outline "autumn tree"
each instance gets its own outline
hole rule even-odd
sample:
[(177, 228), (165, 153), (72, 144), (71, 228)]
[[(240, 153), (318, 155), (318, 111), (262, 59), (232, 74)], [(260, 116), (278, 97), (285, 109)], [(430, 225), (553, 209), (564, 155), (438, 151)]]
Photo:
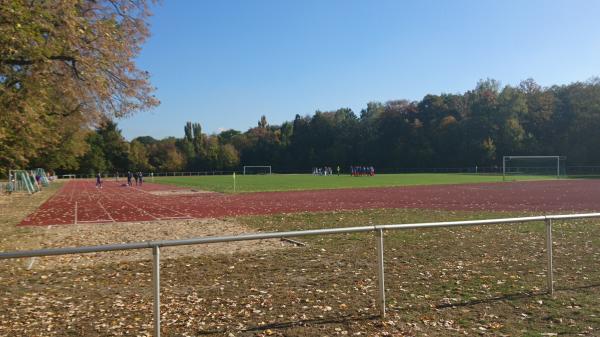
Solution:
[(149, 33), (146, 21), (149, 14), (147, 0), (75, 0), (41, 1), (14, 0), (0, 2), (0, 117), (0, 174), (10, 167), (23, 167), (43, 152), (50, 154), (55, 149), (70, 151), (76, 156), (82, 154), (85, 149), (75, 145), (65, 148), (60, 146), (68, 138), (81, 141), (89, 126), (94, 125), (106, 118), (122, 117), (158, 105), (157, 99), (153, 96), (148, 73), (137, 68), (134, 61)]
[[(94, 132), (89, 134), (87, 138), (88, 150), (84, 155), (81, 162), (81, 169), (82, 173), (112, 172), (122, 172), (130, 169), (130, 144), (124, 138), (118, 128), (116, 123), (110, 120), (105, 120)], [(139, 157), (138, 152), (134, 156)]]
[(150, 165), (149, 160), (149, 152), (147, 148), (139, 141), (134, 140), (130, 143), (129, 154), (129, 158), (130, 162), (129, 166), (131, 170), (138, 171), (147, 172), (154, 171), (154, 168)]

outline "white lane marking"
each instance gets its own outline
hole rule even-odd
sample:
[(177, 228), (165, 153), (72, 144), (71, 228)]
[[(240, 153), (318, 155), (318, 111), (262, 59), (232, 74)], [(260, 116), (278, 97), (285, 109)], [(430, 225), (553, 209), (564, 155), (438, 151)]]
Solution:
[[(192, 218), (192, 217), (184, 213), (177, 211), (177, 210), (164, 207), (159, 204), (153, 202), (156, 208), (165, 209), (172, 212), (176, 213), (182, 216), (183, 217), (166, 217), (156, 218), (159, 219), (183, 219)], [(132, 186), (131, 189), (134, 189), (141, 192), (155, 196), (155, 195), (147, 191)]]
[[(142, 212), (148, 215), (156, 220), (161, 220), (150, 213), (131, 203), (125, 200), (119, 200), (121, 201), (127, 204), (128, 204), (133, 207), (136, 208)], [(102, 191), (101, 194), (103, 194)]]
[[(27, 265), (26, 270), (31, 270), (34, 264), (37, 259), (37, 257), (32, 257), (30, 260), (29, 264)], [(47, 228), (47, 230), (51, 229), (52, 227), (52, 225), (49, 225)]]
[(112, 222), (116, 222), (112, 217), (110, 214), (105, 208), (100, 201), (101, 200), (98, 200), (98, 204), (104, 211), (108, 216)]
[(78, 224), (99, 223), (108, 223), (115, 222), (114, 220), (108, 219), (97, 219), (95, 220), (87, 220), (79, 221)]
[(31, 269), (37, 258), (38, 257), (32, 257), (30, 260), (30, 261), (27, 267), (26, 266), (26, 270), (31, 270)]

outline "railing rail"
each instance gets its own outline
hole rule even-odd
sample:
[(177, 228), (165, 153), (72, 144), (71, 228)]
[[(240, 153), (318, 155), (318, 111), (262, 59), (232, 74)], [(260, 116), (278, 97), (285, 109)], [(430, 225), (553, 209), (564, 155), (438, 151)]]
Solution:
[(153, 287), (153, 298), (154, 336), (160, 337), (160, 248), (178, 246), (256, 240), (322, 235), (343, 234), (365, 232), (374, 232), (376, 236), (378, 291), (377, 305), (382, 319), (385, 315), (385, 284), (384, 261), (384, 230), (398, 230), (447, 227), (509, 224), (544, 221), (546, 228), (547, 274), (547, 287), (550, 294), (554, 293), (552, 243), (552, 224), (554, 220), (561, 220), (595, 218), (600, 218), (600, 213), (585, 213), (579, 214), (550, 215), (493, 219), (439, 222), (402, 224), (374, 225), (366, 226), (278, 232), (245, 234), (241, 235), (205, 237), (175, 240), (165, 240), (92, 246), (56, 248), (22, 251), (0, 252), (0, 260), (7, 259), (102, 252), (143, 249), (151, 249), (153, 258), (153, 275), (152, 279)]

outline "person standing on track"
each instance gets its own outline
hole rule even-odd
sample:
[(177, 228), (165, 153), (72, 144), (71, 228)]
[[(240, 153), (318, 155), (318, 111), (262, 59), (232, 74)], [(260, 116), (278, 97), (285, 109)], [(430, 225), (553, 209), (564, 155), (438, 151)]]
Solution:
[(6, 193), (10, 196), (14, 190), (15, 189), (15, 185), (16, 181), (15, 179), (11, 173), (9, 173), (9, 178), (8, 183), (6, 189)]
[(133, 176), (131, 172), (129, 170), (127, 173), (127, 186), (130, 187), (132, 186), (132, 178)]
[(96, 188), (102, 188), (102, 178), (100, 172), (98, 172), (96, 176)]
[(143, 180), (143, 174), (140, 170), (140, 172), (138, 172), (138, 176), (139, 186), (142, 186)]
[(136, 186), (138, 186), (138, 177), (139, 179), (138, 173), (134, 173), (133, 175), (135, 180)]

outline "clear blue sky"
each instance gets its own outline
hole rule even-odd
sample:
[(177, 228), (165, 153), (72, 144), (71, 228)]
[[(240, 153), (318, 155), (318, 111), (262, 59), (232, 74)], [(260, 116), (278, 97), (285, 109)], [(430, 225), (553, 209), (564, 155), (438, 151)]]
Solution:
[(201, 122), (205, 134), (231, 128), (243, 131), (255, 125), (263, 113), (271, 125), (294, 119), (295, 114), (311, 114), (318, 109), (324, 111), (348, 106), (357, 113), (370, 101), (401, 99), (419, 100), (427, 93), (459, 93), (473, 88), (479, 79), (491, 77), (507, 84), (516, 84), (525, 78), (533, 78), (543, 85), (564, 84), (600, 75), (600, 1), (524, 1), (400, 1), (303, 0), (299, 1), (186, 1), (167, 0), (154, 8), (154, 16), (150, 19), (152, 35), (144, 47), (138, 61), (140, 67), (150, 72), (161, 106), (150, 112), (142, 112), (118, 122), (127, 139), (146, 134), (158, 138), (169, 136), (182, 137), (184, 123), (188, 121)]

